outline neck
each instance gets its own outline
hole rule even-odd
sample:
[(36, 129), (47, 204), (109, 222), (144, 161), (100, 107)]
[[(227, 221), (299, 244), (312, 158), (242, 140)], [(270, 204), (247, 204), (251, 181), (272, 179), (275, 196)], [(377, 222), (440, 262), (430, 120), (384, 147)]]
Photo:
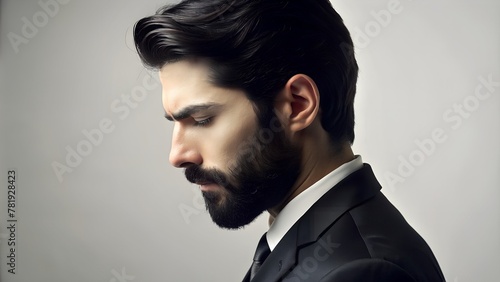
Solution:
[[(319, 150), (304, 150), (301, 174), (299, 176), (296, 182), (288, 195), (282, 203), (268, 210), (270, 214), (270, 224), (283, 208), (293, 199), (298, 195), (307, 189), (322, 178), (340, 166), (354, 159), (355, 157), (349, 144), (346, 144), (337, 150), (330, 150), (327, 152)], [(317, 144), (312, 144), (316, 146), (310, 148), (318, 148)]]

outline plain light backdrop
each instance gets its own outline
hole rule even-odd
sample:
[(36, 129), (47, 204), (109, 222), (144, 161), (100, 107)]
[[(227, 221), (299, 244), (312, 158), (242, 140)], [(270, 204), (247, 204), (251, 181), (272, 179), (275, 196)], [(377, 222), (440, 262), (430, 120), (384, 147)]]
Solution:
[[(164, 120), (157, 74), (148, 72), (141, 64), (133, 46), (132, 29), (136, 21), (153, 13), (166, 2), (158, 0), (138, 1), (28, 0), (1, 0), (0, 8), (0, 282), (59, 281), (138, 281), (240, 281), (249, 267), (258, 240), (267, 227), (265, 214), (243, 230), (230, 231), (218, 229), (205, 211), (199, 191), (185, 180), (182, 170), (172, 168), (168, 162), (172, 125)], [(427, 241), (437, 257), (448, 281), (498, 281), (500, 274), (500, 149), (500, 2), (495, 0), (459, 1), (403, 0), (345, 1), (333, 0), (333, 5), (342, 16), (354, 39), (360, 72), (356, 102), (356, 138), (353, 149), (370, 163), (383, 187), (383, 191)], [(11, 168), (17, 172), (16, 216), (16, 275), (8, 273), (7, 172)]]

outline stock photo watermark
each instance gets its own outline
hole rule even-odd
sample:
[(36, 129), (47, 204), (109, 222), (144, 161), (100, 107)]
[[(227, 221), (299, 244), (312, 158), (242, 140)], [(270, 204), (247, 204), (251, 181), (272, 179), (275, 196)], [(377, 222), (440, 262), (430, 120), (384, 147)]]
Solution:
[(116, 270), (115, 269), (111, 270), (111, 274), (114, 276), (108, 281), (111, 282), (122, 282), (133, 281), (135, 280), (135, 276), (134, 276), (127, 274), (126, 269), (125, 267), (122, 267), (121, 272), (119, 272)]
[[(377, 37), (382, 33), (383, 29), (387, 28), (393, 21), (395, 16), (400, 14), (404, 11), (404, 7), (400, 0), (391, 0), (386, 3), (386, 8), (377, 11), (373, 10), (369, 13), (371, 18), (372, 19), (365, 23), (363, 27), (360, 28), (359, 26), (353, 27), (351, 31), (352, 39), (355, 49), (359, 50), (367, 48), (371, 43), (373, 39)], [(342, 43), (340, 46), (342, 50), (345, 54), (349, 54), (355, 52), (350, 45), (346, 43)], [(411, 2), (414, 0), (406, 0)]]
[(179, 211), (181, 214), (185, 223), (188, 224), (192, 223), (191, 222), (191, 217), (195, 215), (199, 215), (203, 213), (206, 213), (206, 209), (203, 197), (199, 190), (195, 188), (192, 188), (193, 196), (191, 204), (181, 203), (178, 206)]
[(17, 224), (18, 220), (17, 213), (17, 204), (18, 196), (16, 195), (17, 189), (17, 171), (14, 169), (9, 169), (7, 172), (7, 196), (6, 198), (7, 202), (7, 206), (6, 215), (7, 213), (6, 228), (8, 233), (4, 234), (0, 234), (2, 239), (6, 239), (7, 247), (7, 254), (6, 258), (7, 262), (6, 264), (8, 267), (7, 272), (11, 274), (16, 274), (17, 260), (17, 250), (18, 246), (17, 241)]
[(7, 34), (10, 43), (13, 49), (16, 54), (20, 52), (20, 46), (23, 44), (28, 44), (33, 38), (37, 36), (41, 29), (48, 25), (51, 19), (58, 15), (62, 8), (72, 0), (41, 0), (37, 2), (40, 9), (34, 13), (31, 17), (22, 16), (20, 20), (22, 23), (19, 33), (13, 32), (12, 31)]
[(139, 107), (140, 103), (145, 100), (150, 92), (158, 88), (160, 83), (158, 78), (150, 73), (147, 73), (142, 77), (141, 84), (134, 87), (126, 94), (122, 94), (120, 98), (117, 98), (111, 102), (110, 109), (114, 116), (101, 118), (96, 127), (91, 129), (84, 129), (81, 131), (83, 138), (74, 145), (69, 145), (65, 146), (66, 154), (64, 161), (53, 161), (51, 165), (56, 177), (61, 184), (63, 182), (65, 174), (73, 172), (93, 151), (95, 147), (97, 147), (103, 143), (107, 135), (111, 134), (116, 128), (117, 124), (116, 120), (122, 121), (128, 118), (133, 110)]
[(309, 256), (304, 259), (294, 268), (289, 276), (287, 276), (287, 281), (293, 282), (308, 281), (313, 273), (318, 269), (320, 263), (325, 261), (329, 259), (333, 254), (335, 250), (341, 247), (340, 243), (333, 242), (331, 239), (331, 234), (325, 237), (318, 240), (319, 245), (314, 248), (313, 254)]
[[(394, 171), (385, 171), (384, 177), (390, 188), (395, 191), (397, 184), (404, 183), (406, 179), (414, 175), (418, 167), (422, 166), (437, 150), (441, 146), (449, 139), (448, 129), (441, 127), (436, 127), (430, 133), (429, 137), (416, 139), (414, 141), (416, 148), (406, 155), (399, 155), (398, 160), (399, 164)], [(443, 112), (442, 119), (449, 127), (453, 131), (460, 129), (463, 125), (465, 120), (469, 119), (473, 113), (477, 111), (482, 104), (493, 96), (500, 86), (500, 81), (495, 79), (493, 73), (486, 76), (478, 76), (478, 82), (473, 93), (465, 97), (460, 101), (455, 103)]]

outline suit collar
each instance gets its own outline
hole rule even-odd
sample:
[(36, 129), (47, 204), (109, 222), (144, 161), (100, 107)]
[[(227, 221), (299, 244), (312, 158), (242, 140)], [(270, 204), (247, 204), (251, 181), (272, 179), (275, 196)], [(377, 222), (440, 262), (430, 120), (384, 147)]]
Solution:
[(371, 168), (368, 164), (364, 164), (362, 168), (348, 176), (336, 185), (322, 197), (293, 225), (266, 260), (255, 277), (251, 282), (267, 281), (276, 281), (283, 277), (296, 263), (297, 251), (300, 247), (306, 244), (317, 241), (323, 231), (336, 222), (337, 219), (347, 211), (373, 197), (378, 193), (381, 187), (375, 177)]
[(298, 241), (298, 246), (316, 241), (322, 232), (335, 222), (339, 217), (349, 210), (375, 196), (380, 191), (381, 186), (376, 179), (372, 170), (368, 164), (364, 164), (361, 169), (353, 173), (340, 182), (315, 203), (302, 218), (297, 221), (300, 231)]

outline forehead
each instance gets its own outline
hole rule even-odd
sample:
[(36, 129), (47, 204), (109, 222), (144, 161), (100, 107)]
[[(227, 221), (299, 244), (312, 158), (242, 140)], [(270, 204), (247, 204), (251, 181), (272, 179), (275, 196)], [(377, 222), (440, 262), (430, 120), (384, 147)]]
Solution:
[(224, 104), (232, 102), (244, 101), (249, 102), (243, 91), (218, 87), (213, 84), (210, 80), (210, 71), (209, 67), (206, 63), (198, 61), (181, 60), (173, 63), (169, 63), (162, 67), (159, 73), (162, 86), (162, 99), (164, 108), (167, 114), (172, 114), (181, 109), (192, 105), (208, 103), (217, 103)]
[(164, 106), (168, 106), (170, 108), (177, 108), (182, 107), (183, 100), (189, 100), (202, 95), (194, 95), (211, 86), (208, 80), (208, 69), (204, 64), (187, 61), (180, 61), (167, 64), (160, 69), (160, 79), (162, 86), (162, 97)]
[(205, 84), (209, 84), (209, 68), (207, 64), (201, 62), (188, 60), (183, 60), (171, 63), (168, 63), (161, 68), (159, 73), (161, 82), (163, 86), (180, 86), (177, 84), (185, 84), (190, 82), (199, 84), (201, 83)]

